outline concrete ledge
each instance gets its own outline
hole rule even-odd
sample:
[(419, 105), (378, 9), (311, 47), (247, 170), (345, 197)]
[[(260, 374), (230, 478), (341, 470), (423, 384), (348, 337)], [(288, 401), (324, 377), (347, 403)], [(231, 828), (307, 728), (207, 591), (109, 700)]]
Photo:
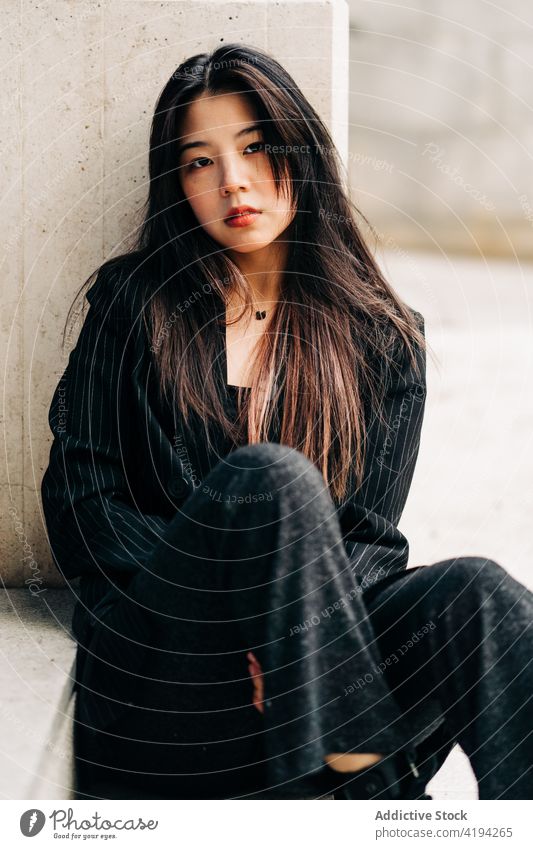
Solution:
[(2, 731), (0, 746), (0, 799), (27, 799), (31, 798), (66, 799), (73, 798), (73, 765), (72, 738), (74, 701), (71, 697), (76, 646), (70, 630), (70, 624), (75, 598), (68, 589), (44, 589), (35, 597), (26, 589), (4, 589), (0, 594), (0, 619), (2, 623), (2, 638), (0, 648), (0, 718)]

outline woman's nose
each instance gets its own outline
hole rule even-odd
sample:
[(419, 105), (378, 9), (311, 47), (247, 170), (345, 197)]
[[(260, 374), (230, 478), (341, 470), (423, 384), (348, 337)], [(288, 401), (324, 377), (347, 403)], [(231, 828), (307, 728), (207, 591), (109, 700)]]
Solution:
[(241, 157), (233, 157), (229, 154), (221, 158), (221, 167), (220, 188), (222, 195), (234, 193), (247, 188), (249, 184), (249, 180), (245, 170), (246, 166)]

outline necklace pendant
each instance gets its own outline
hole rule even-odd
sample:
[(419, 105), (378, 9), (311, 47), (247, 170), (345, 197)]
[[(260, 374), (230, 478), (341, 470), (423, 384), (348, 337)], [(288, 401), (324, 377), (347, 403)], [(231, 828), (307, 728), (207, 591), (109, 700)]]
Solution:
[(256, 320), (261, 320), (266, 318), (266, 311), (262, 310), (264, 311), (256, 311), (256, 312), (255, 316)]

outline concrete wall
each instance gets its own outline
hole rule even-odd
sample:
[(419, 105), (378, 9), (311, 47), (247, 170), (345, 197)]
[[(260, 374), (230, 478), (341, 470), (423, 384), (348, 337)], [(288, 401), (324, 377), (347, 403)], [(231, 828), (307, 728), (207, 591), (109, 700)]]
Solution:
[[(128, 237), (146, 193), (149, 124), (159, 92), (176, 66), (189, 55), (235, 40), (268, 49), (286, 67), (327, 122), (343, 156), (347, 156), (348, 8), (344, 0), (333, 2), (157, 2), (150, 0), (50, 0), (45, 3), (28, 0), (4, 0), (0, 9), (2, 86), (0, 91), (3, 128), (0, 143), (4, 192), (0, 205), (1, 228), (3, 233), (1, 350), (5, 365), (2, 412), (4, 458), (0, 482), (2, 577), (9, 587), (37, 578), (50, 585), (60, 582), (49, 555), (40, 503), (40, 482), (48, 460), (50, 437), (47, 416), (52, 391), (67, 362), (59, 346), (67, 309), (83, 281), (107, 256), (121, 251), (123, 240)], [(71, 338), (66, 355), (76, 341)]]
[(350, 0), (350, 143), (351, 181), (354, 199), (378, 229), (391, 239), (390, 243), (436, 251), (450, 251), (533, 258), (533, 7), (528, 0), (509, 0), (504, 4), (485, 3), (481, 0), (393, 0), (389, 2)]

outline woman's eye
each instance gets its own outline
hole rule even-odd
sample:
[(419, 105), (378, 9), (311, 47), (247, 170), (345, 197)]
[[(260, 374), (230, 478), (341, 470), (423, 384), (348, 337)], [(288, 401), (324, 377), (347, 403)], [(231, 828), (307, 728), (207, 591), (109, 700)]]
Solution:
[[(200, 163), (208, 163), (212, 160), (206, 157), (202, 157), (191, 161), (187, 166), (188, 170), (201, 170), (204, 166)], [(261, 141), (251, 143), (244, 149), (248, 151), (251, 147), (256, 149), (251, 152), (253, 153), (258, 152), (263, 148), (265, 143)]]
[(188, 168), (192, 170), (198, 170), (197, 165), (198, 167), (198, 163), (203, 162), (207, 162), (211, 161), (207, 158), (206, 157), (194, 160), (190, 163), (189, 164)]
[(249, 144), (246, 149), (256, 146), (257, 146), (259, 150), (264, 147), (264, 142), (255, 142)]

